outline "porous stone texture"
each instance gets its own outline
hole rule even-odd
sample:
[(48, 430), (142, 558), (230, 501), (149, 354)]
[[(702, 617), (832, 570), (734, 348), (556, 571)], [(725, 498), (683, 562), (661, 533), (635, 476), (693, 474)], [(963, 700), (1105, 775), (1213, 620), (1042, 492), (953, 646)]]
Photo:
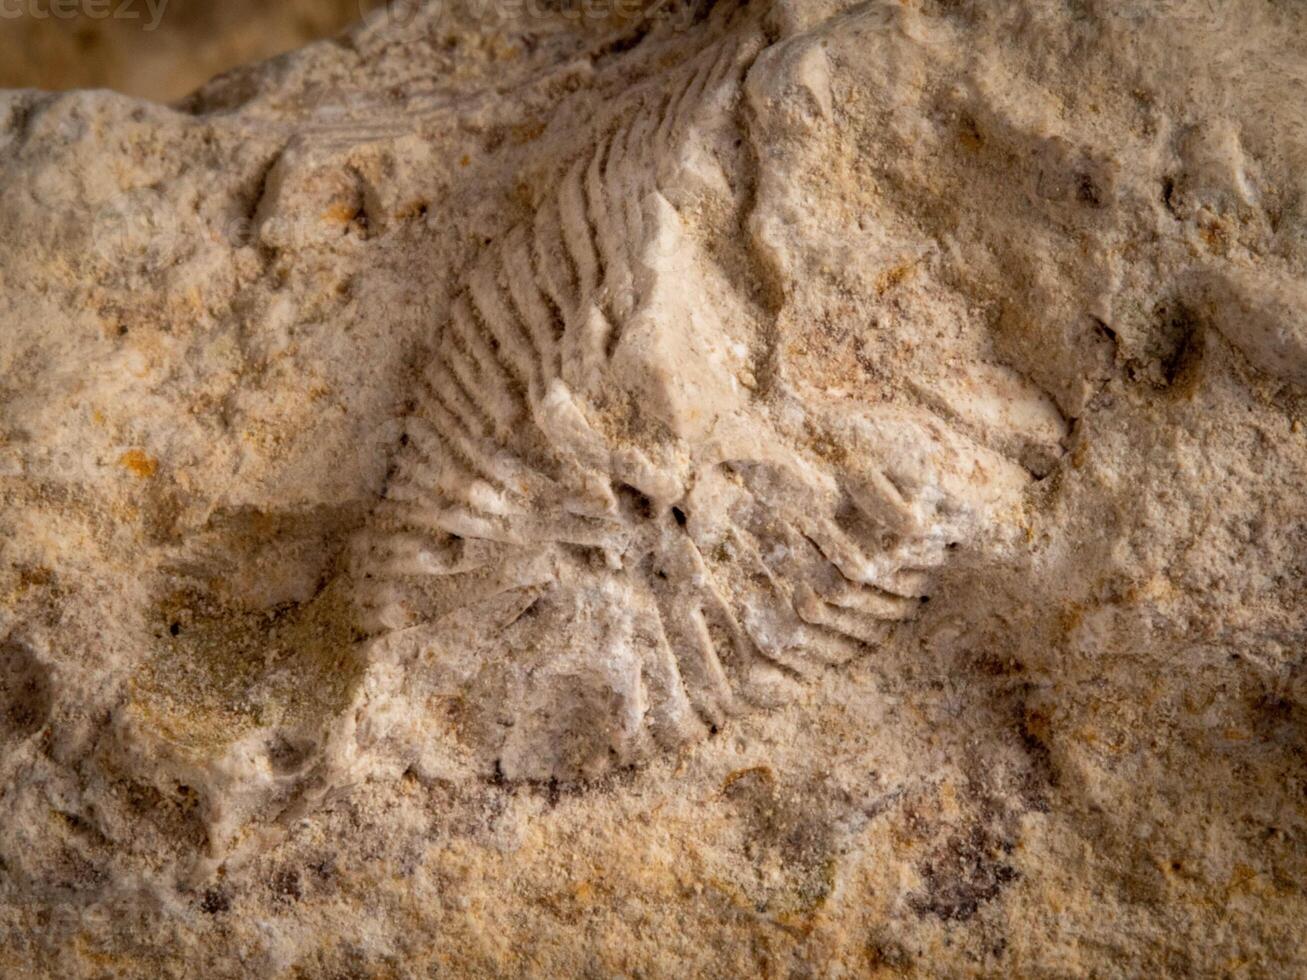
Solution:
[(0, 94), (0, 967), (4, 977), (423, 977), (1300, 976), (1307, 968), (1307, 685), (1304, 574), (1307, 569), (1307, 8), (1274, 0), (775, 3), (432, 5), (373, 17), (339, 39), (221, 77), (173, 108), (101, 92)]

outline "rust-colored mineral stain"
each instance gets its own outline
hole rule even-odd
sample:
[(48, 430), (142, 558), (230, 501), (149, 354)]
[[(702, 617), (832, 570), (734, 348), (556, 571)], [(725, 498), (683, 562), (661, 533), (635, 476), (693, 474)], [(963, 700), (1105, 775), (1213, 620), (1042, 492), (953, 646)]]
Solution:
[(157, 471), (158, 461), (141, 450), (134, 449), (123, 453), (119, 460), (120, 464), (138, 477), (145, 479), (153, 477)]
[(336, 202), (326, 209), (321, 216), (324, 221), (339, 224), (350, 224), (360, 216), (359, 208), (354, 204), (346, 202)]

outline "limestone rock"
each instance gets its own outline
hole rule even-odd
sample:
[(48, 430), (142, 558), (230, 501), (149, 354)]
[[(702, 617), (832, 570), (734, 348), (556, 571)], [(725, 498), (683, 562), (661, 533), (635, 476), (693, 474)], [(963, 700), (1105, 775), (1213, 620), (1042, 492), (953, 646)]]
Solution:
[(0, 95), (0, 921), (4, 976), (212, 976), (1294, 975), (1304, 969), (1304, 540), (1307, 223), (1307, 17), (1290, 5), (777, 1), (769, 4), (439, 5), (376, 15), (337, 40), (220, 77), (172, 108), (105, 93)]

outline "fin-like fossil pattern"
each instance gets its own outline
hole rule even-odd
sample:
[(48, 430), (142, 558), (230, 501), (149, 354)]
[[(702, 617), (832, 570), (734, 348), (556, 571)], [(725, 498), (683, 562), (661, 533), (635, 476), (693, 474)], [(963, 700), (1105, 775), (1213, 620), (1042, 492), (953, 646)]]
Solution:
[(435, 336), (388, 494), (356, 544), (354, 573), (374, 658), (426, 657), (482, 713), (463, 728), (482, 766), (513, 779), (581, 779), (702, 737), (748, 707), (782, 705), (816, 671), (873, 648), (920, 606), (934, 568), (1030, 478), (1018, 463), (972, 441), (929, 410), (908, 405), (863, 406), (800, 390), (762, 330), (745, 337), (736, 323), (744, 304), (673, 203), (714, 196), (743, 207), (715, 148), (740, 141), (743, 79), (763, 40), (738, 31), (657, 80), (631, 91), (595, 120), (587, 151), (567, 164), (533, 216), (479, 254)]

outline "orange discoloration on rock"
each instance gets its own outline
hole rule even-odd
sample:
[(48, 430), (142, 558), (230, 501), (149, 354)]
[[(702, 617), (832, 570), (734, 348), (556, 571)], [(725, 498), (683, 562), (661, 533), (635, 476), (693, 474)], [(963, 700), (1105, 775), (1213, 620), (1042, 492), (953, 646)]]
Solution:
[(341, 224), (347, 224), (355, 220), (358, 214), (357, 208), (347, 202), (337, 202), (324, 211), (321, 217), (325, 220)]
[(122, 454), (119, 460), (119, 464), (138, 477), (144, 479), (152, 478), (156, 474), (158, 466), (158, 461), (139, 449), (132, 449)]

